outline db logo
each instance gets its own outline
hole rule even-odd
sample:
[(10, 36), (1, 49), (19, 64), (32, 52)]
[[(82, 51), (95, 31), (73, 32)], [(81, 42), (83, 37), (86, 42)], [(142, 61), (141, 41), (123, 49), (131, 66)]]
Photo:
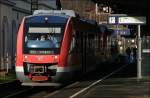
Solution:
[(43, 56), (39, 56), (36, 58), (40, 61), (44, 59), (44, 57)]

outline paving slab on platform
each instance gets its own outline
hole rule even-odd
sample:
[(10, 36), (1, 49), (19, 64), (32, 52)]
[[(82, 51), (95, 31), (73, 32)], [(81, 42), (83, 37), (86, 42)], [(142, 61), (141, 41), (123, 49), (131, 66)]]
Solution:
[(88, 90), (88, 91), (81, 96), (77, 96), (83, 98), (150, 98), (150, 77), (144, 77), (143, 79), (139, 80), (138, 80), (135, 78), (112, 78), (108, 79), (103, 82), (101, 82), (97, 85)]

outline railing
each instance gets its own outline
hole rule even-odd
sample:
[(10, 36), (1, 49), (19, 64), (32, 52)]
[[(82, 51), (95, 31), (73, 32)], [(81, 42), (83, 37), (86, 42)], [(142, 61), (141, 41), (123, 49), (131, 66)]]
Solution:
[(6, 58), (1, 58), (0, 65), (0, 83), (2, 83), (14, 80), (16, 79), (15, 74), (15, 58), (12, 58), (8, 56), (4, 57)]

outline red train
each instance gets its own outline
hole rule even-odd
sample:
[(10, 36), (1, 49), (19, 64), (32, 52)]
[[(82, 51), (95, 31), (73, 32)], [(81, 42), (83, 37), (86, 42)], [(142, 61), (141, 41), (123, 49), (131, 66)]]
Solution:
[(70, 79), (79, 77), (79, 75), (84, 74), (96, 68), (96, 65), (100, 62), (104, 60), (104, 58), (109, 58), (110, 50), (109, 46), (110, 38), (110, 34), (105, 26), (98, 26), (96, 22), (90, 20), (86, 20), (79, 17), (74, 12), (70, 10), (51, 11), (37, 10), (33, 15), (25, 17), (22, 21), (18, 32), (17, 45), (16, 71), (17, 78), (22, 82), (22, 85), (31, 86), (57, 86), (70, 80)]

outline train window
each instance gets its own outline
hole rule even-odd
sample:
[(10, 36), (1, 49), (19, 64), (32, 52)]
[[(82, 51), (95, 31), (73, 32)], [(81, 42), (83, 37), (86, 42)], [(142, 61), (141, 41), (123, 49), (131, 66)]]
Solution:
[(29, 17), (25, 19), (24, 37), (24, 54), (35, 54), (39, 55), (44, 54), (59, 54), (63, 38), (64, 31), (68, 18), (64, 17), (50, 16), (46, 16), (48, 19), (46, 23), (45, 22), (45, 15), (41, 15), (43, 16), (37, 16)]
[(75, 36), (73, 36), (72, 39), (70, 47), (69, 53), (73, 53), (75, 50)]
[(95, 49), (95, 51), (98, 51), (98, 35), (97, 33), (94, 37)]
[(77, 53), (81, 53), (82, 49), (81, 50), (82, 46), (82, 36), (81, 32), (79, 33), (78, 31), (76, 35), (76, 40), (75, 44), (76, 50)]
[(63, 32), (64, 30), (61, 26), (59, 27), (29, 27), (27, 31), (26, 29), (24, 40), (25, 45), (24, 48), (24, 53), (29, 54), (58, 54), (60, 51), (61, 44), (63, 36)]

